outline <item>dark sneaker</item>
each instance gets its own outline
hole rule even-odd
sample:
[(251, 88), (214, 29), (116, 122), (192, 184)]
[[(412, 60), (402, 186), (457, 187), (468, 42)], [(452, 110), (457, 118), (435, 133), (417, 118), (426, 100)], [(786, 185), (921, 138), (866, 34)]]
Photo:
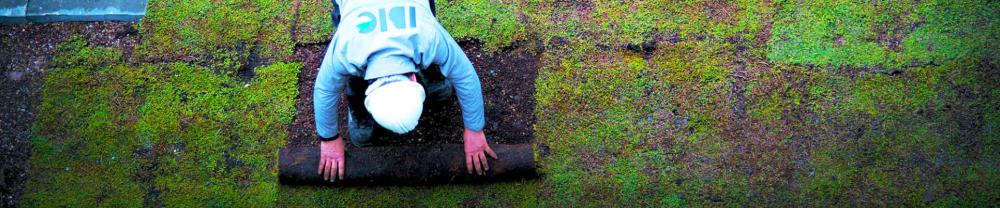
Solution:
[(352, 143), (356, 146), (363, 147), (372, 145), (372, 139), (374, 135), (375, 125), (374, 120), (368, 119), (356, 119), (351, 109), (348, 109), (348, 130), (350, 137)]

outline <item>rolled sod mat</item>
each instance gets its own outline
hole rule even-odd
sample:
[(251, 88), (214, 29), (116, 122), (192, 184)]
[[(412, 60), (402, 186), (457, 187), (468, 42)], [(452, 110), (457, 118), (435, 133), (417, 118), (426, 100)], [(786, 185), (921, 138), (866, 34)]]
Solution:
[(533, 144), (520, 144), (512, 145), (494, 144), (490, 147), (496, 152), (499, 159), (488, 158), (490, 167), (485, 175), (468, 174), (467, 171), (463, 146), (459, 144), (440, 144), (436, 145), (408, 146), (389, 146), (354, 148), (347, 148), (345, 155), (345, 170), (344, 179), (333, 182), (324, 181), (318, 170), (320, 152), (318, 147), (296, 147), (282, 149), (279, 154), (279, 182), (288, 185), (344, 186), (407, 185), (431, 185), (461, 183), (481, 183), (525, 179), (538, 177)]

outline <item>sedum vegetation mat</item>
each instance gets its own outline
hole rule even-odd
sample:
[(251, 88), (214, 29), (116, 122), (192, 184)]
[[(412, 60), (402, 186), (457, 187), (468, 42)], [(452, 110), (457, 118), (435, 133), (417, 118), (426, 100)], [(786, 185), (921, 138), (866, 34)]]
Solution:
[(295, 79), (300, 67), (295, 63), (277, 63), (253, 69), (257, 77), (244, 83), (235, 77), (222, 75), (209, 68), (183, 63), (146, 64), (134, 66), (120, 64), (122, 53), (113, 49), (87, 47), (87, 43), (77, 38), (60, 46), (59, 53), (50, 64), (54, 70), (46, 79), (42, 104), (32, 140), (34, 151), (24, 204), (30, 207), (71, 206), (126, 206), (153, 205), (150, 200), (167, 205), (210, 205), (253, 206), (260, 202), (275, 201), (276, 175), (275, 149), (282, 147), (286, 131), (272, 131), (290, 122), (296, 90)]
[(1000, 64), (998, 53), (1000, 2), (980, 0), (880, 1), (664, 1), (545, 1), (473, 0), (437, 1), (439, 19), (456, 38), (478, 42), (489, 52), (534, 51), (542, 62), (536, 80), (534, 137), (539, 147), (543, 176), (540, 180), (474, 186), (321, 188), (279, 186), (275, 177), (277, 150), (285, 144), (286, 127), (294, 115), (297, 77), (302, 67), (289, 58), (296, 45), (321, 44), (336, 30), (329, 26), (329, 0), (150, 1), (149, 14), (138, 26), (143, 40), (133, 51), (90, 46), (81, 37), (62, 44), (51, 64), (32, 141), (34, 148), (23, 206), (312, 206), (316, 204), (356, 206), (524, 206), (547, 205), (586, 206), (989, 206), (1000, 199)]

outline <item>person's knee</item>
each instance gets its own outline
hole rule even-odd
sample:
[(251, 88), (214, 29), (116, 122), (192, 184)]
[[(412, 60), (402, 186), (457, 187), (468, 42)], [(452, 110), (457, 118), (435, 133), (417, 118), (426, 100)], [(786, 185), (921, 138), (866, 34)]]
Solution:
[(350, 139), (353, 144), (360, 147), (369, 146), (372, 144), (373, 133), (373, 129), (369, 128), (353, 128), (349, 129)]
[(418, 73), (418, 77), (420, 80), (425, 90), (427, 97), (427, 101), (439, 102), (443, 102), (451, 99), (454, 95), (454, 90), (452, 84), (436, 69), (432, 68), (431, 70), (426, 70)]
[(353, 145), (358, 147), (362, 147), (371, 146), (372, 144), (371, 136), (370, 135), (366, 136), (361, 136), (352, 134), (350, 140)]
[(447, 80), (442, 80), (430, 83), (425, 86), (425, 90), (427, 91), (427, 95), (430, 101), (440, 102), (444, 102), (449, 100), (454, 96), (454, 92), (453, 87)]
[(374, 134), (374, 123), (364, 108), (359, 106), (361, 103), (349, 102), (348, 113), (348, 132), (352, 143), (356, 146), (367, 146), (371, 144), (371, 141)]

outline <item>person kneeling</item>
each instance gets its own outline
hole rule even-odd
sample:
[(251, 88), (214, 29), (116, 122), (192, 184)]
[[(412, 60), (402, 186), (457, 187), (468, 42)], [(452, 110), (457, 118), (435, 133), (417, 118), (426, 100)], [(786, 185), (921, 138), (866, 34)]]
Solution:
[[(335, 0), (333, 16), (337, 28), (322, 62), (315, 82), (313, 99), (316, 127), (320, 142), (321, 155), (318, 172), (327, 180), (343, 179), (345, 146), (342, 136), (338, 133), (337, 112), (340, 92), (346, 89), (348, 100), (348, 123), (350, 139), (355, 146), (369, 146), (378, 135), (391, 133), (402, 134), (413, 130), (417, 125), (428, 95), (434, 100), (446, 99), (456, 94), (460, 104), (464, 126), (463, 140), (467, 171), (482, 175), (489, 169), (486, 156), (498, 157), (488, 145), (483, 130), (485, 123), (481, 84), (471, 62), (458, 45), (433, 15), (433, 4), (425, 1), (407, 0), (384, 0), (362, 1)], [(437, 73), (444, 79), (432, 79)]]

